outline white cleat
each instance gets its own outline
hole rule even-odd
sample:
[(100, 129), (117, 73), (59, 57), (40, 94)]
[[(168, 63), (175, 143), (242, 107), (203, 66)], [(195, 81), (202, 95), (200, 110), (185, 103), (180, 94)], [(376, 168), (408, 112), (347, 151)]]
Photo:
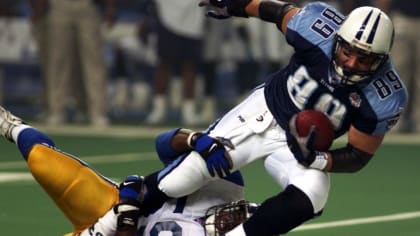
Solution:
[(3, 136), (10, 141), (13, 142), (12, 135), (12, 130), (13, 128), (22, 124), (23, 124), (23, 122), (20, 118), (13, 115), (12, 113), (1, 106), (0, 107), (0, 131), (2, 136)]

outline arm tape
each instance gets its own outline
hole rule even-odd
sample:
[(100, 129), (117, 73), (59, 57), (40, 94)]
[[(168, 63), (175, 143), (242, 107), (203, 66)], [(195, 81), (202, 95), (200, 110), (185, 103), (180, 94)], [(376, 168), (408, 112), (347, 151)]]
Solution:
[(259, 15), (262, 20), (270, 22), (277, 24), (281, 24), (283, 20), (284, 15), (290, 10), (296, 6), (294, 4), (281, 1), (271, 0), (264, 0), (260, 3), (259, 8)]
[(330, 172), (347, 172), (349, 173), (356, 172), (363, 168), (370, 160), (373, 156), (373, 154), (368, 153), (355, 147), (348, 143), (347, 146), (342, 148), (337, 149), (330, 151), (332, 158), (332, 166)]

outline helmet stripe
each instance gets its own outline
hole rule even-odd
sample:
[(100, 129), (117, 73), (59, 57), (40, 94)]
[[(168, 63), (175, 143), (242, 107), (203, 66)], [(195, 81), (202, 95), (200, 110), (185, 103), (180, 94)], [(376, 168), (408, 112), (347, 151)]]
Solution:
[(371, 44), (373, 41), (376, 31), (378, 27), (381, 16), (381, 14), (379, 14), (376, 19), (371, 31), (368, 37), (367, 42), (367, 43)]
[(363, 34), (365, 29), (366, 29), (366, 26), (373, 12), (373, 10), (371, 10), (363, 22), (355, 37), (356, 39), (360, 40)]

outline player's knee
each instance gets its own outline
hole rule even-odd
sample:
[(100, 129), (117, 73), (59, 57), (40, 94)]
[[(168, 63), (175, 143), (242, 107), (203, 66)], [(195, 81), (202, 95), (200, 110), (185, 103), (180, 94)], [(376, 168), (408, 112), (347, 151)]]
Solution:
[(313, 176), (306, 179), (311, 179), (314, 181), (309, 183), (306, 181), (299, 181), (293, 182), (293, 185), (302, 191), (308, 198), (311, 202), (315, 213), (316, 214), (320, 213), (325, 207), (328, 197), (330, 184), (328, 175), (322, 172), (314, 170), (309, 172), (311, 173), (306, 173)]
[(285, 234), (299, 225), (316, 216), (311, 201), (305, 193), (294, 185), (288, 185), (283, 192), (264, 201), (252, 217), (247, 220), (243, 225), (247, 235), (270, 235)]
[(184, 158), (180, 158), (166, 168), (159, 172), (158, 179), (158, 186), (161, 191), (170, 197), (176, 198), (184, 196), (189, 194), (197, 190), (205, 184), (209, 182), (211, 178), (209, 174), (205, 163), (197, 152), (192, 152)]

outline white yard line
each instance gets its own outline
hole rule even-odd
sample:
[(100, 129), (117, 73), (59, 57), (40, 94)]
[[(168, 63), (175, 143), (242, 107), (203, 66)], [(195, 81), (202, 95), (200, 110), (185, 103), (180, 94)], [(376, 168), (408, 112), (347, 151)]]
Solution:
[[(420, 218), (420, 210), (415, 212), (410, 212), (362, 218), (358, 218), (320, 223), (315, 223), (303, 225), (293, 230), (294, 231), (312, 230), (347, 226), (365, 224), (383, 222)], [(106, 155), (88, 156), (80, 158), (91, 164), (100, 163), (118, 163), (144, 161), (158, 160), (154, 152), (142, 152), (140, 153), (132, 153), (120, 154)], [(34, 180), (31, 174), (27, 172), (0, 172), (0, 183), (11, 182), (30, 181), (34, 181)], [(0, 170), (6, 170), (20, 168), (26, 168), (26, 163), (23, 161), (4, 162), (0, 162)]]
[(30, 181), (34, 181), (34, 179), (32, 175), (30, 173), (26, 172), (0, 172), (0, 183), (11, 182), (15, 182)]
[[(155, 152), (140, 152), (138, 153), (113, 154), (105, 155), (98, 155), (92, 156), (80, 157), (78, 158), (82, 160), (89, 164), (113, 163), (121, 163), (143, 161), (149, 161), (154, 160), (159, 161)], [(15, 161), (0, 162), (0, 170), (7, 170), (19, 168), (26, 168), (26, 164), (24, 160)]]
[[(57, 127), (57, 126), (52, 127), (41, 124), (33, 124), (33, 126), (44, 132), (48, 134), (77, 135), (98, 136), (125, 137), (155, 137), (162, 132), (176, 127), (166, 126), (160, 127), (158, 126), (154, 127), (130, 125), (115, 125), (108, 127), (100, 129), (87, 126), (73, 125), (65, 125)], [(394, 131), (385, 136), (384, 143), (397, 143), (416, 144), (420, 144), (420, 133), (414, 134), (401, 134)], [(340, 142), (345, 142), (345, 135), (336, 141)], [(204, 129), (207, 127), (199, 127), (194, 129), (198, 130)]]
[(337, 227), (357, 225), (384, 222), (413, 219), (416, 218), (420, 218), (420, 211), (415, 212), (409, 212), (401, 213), (386, 215), (370, 217), (362, 218), (357, 218), (345, 220), (334, 221), (322, 223), (314, 223), (300, 226), (292, 231), (299, 231), (310, 230), (330, 228)]
[[(355, 218), (351, 219), (334, 221), (318, 223), (306, 224), (299, 227), (292, 231), (301, 231), (322, 229), (339, 227), (366, 224), (385, 222), (393, 221), (406, 220), (420, 218), (420, 211), (416, 211), (414, 212), (408, 212), (377, 216), (361, 218)], [(31, 174), (26, 172), (0, 172), (0, 183), (13, 182), (17, 182), (30, 181), (35, 183), (35, 181)]]

